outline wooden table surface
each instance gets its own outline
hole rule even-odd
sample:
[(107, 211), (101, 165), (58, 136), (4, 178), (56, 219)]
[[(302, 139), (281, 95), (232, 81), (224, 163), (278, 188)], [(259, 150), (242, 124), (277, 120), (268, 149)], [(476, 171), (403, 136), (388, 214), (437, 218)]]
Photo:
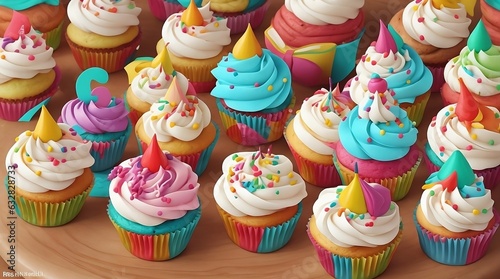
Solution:
[[(288, 244), (280, 250), (269, 254), (255, 254), (238, 248), (228, 238), (216, 210), (212, 192), (215, 181), (221, 174), (221, 162), (229, 153), (255, 149), (236, 145), (222, 134), (213, 154), (208, 168), (200, 178), (200, 195), (202, 203), (202, 217), (186, 250), (175, 259), (163, 262), (149, 262), (134, 257), (125, 250), (106, 214), (107, 198), (89, 198), (77, 218), (67, 225), (54, 228), (42, 228), (30, 225), (20, 219), (16, 219), (15, 236), (16, 271), (28, 272), (48, 278), (285, 278), (329, 278), (319, 263), (314, 250), (306, 234), (306, 224), (312, 213), (312, 205), (322, 188), (307, 185), (308, 196), (304, 201), (304, 209), (295, 232)], [(483, 259), (468, 266), (448, 266), (437, 263), (426, 257), (420, 249), (412, 218), (412, 212), (422, 192), (421, 186), (428, 174), (425, 166), (421, 164), (408, 196), (398, 202), (404, 223), (404, 237), (390, 265), (381, 278), (497, 278), (499, 269), (500, 247), (500, 235), (495, 237), (492, 245)], [(75, 98), (74, 83), (81, 71), (73, 61), (68, 45), (64, 42), (54, 55), (64, 74), (60, 92), (55, 95), (47, 107), (57, 117), (65, 101)], [(388, 0), (367, 0), (364, 9), (367, 17), (366, 32), (360, 47), (363, 53), (367, 45), (378, 36), (379, 18), (387, 23), (393, 14), (404, 6), (408, 1)], [(138, 56), (155, 56), (155, 43), (161, 36), (162, 23), (151, 16), (146, 0), (136, 0), (137, 4), (144, 9), (139, 17), (145, 35)], [(0, 157), (2, 161), (17, 135), (35, 126), (36, 119), (26, 123), (17, 123), (0, 120)], [(0, 249), (1, 257), (6, 259), (10, 250), (8, 241), (7, 197), (5, 191), (0, 191)], [(431, 118), (442, 106), (439, 94), (434, 93), (430, 100), (425, 117), (420, 127), (418, 144), (422, 146), (425, 141), (427, 127)], [(110, 83), (107, 85), (116, 96), (121, 96), (128, 86), (126, 74), (122, 71), (110, 75)], [(271, 6), (263, 25), (254, 31), (260, 39), (272, 16), (284, 0), (272, 0)], [(294, 84), (294, 91), (297, 96), (297, 105), (318, 88), (308, 88)], [(285, 142), (282, 138), (273, 144), (273, 153), (284, 154), (292, 158)], [(212, 118), (220, 125), (219, 115), (215, 113), (214, 99), (207, 93), (199, 95), (213, 110)], [(131, 137), (123, 159), (138, 155), (135, 137)], [(500, 210), (500, 188), (492, 195), (497, 201), (495, 207)], [(6, 177), (3, 166), (0, 170), (0, 177)], [(8, 268), (2, 260), (2, 271)], [(239, 37), (235, 35), (233, 42)]]

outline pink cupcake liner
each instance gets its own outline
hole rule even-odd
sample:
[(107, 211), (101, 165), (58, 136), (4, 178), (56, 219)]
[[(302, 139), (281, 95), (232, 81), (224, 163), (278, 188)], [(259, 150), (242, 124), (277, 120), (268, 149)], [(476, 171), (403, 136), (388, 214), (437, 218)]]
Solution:
[(245, 31), (249, 23), (254, 30), (261, 25), (265, 17), (267, 11), (270, 5), (269, 1), (266, 1), (263, 5), (254, 10), (247, 13), (240, 14), (236, 15), (229, 15), (214, 13), (215, 16), (223, 17), (227, 19), (227, 25), (230, 29), (230, 34), (232, 35), (242, 33)]
[(173, 3), (166, 1), (168, 0), (148, 0), (148, 3), (150, 10), (154, 17), (161, 21), (165, 21), (170, 15), (181, 11), (185, 9), (183, 6), (176, 2), (177, 3)]
[(214, 80), (210, 81), (208, 81), (202, 82), (200, 81), (196, 82), (190, 81), (194, 88), (197, 94), (198, 93), (210, 93), (213, 88), (215, 87), (216, 81)]
[(43, 92), (35, 96), (19, 100), (0, 99), (0, 119), (4, 119), (10, 121), (17, 121), (27, 112), (31, 109), (45, 100), (53, 96), (59, 89), (59, 85), (61, 78), (61, 74), (60, 70), (58, 66), (53, 68), (56, 74), (54, 81), (50, 87)]
[(439, 66), (435, 65), (431, 66), (427, 65), (427, 68), (430, 70), (433, 77), (433, 82), (430, 89), (432, 93), (439, 93), (441, 89), (441, 88), (445, 82), (444, 75), (444, 66)]

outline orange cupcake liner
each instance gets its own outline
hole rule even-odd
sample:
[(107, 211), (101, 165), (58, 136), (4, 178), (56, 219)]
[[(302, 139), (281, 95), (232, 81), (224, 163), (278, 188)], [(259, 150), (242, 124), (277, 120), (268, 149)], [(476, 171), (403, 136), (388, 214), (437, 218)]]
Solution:
[(427, 91), (423, 96), (420, 97), (424, 98), (419, 102), (411, 104), (404, 104), (406, 103), (401, 104), (401, 108), (402, 108), (407, 112), (408, 118), (414, 122), (416, 127), (420, 124), (423, 118), (425, 110), (426, 107), (431, 94), (431, 91)]

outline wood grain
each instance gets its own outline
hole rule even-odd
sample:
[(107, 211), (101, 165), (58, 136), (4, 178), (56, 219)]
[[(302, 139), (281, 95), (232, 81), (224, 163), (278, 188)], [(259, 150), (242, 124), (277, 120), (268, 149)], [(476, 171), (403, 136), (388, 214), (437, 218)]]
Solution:
[[(304, 201), (304, 210), (292, 239), (283, 249), (269, 254), (255, 254), (236, 247), (228, 238), (216, 210), (212, 194), (213, 185), (221, 173), (221, 162), (229, 153), (253, 149), (238, 146), (222, 135), (215, 149), (208, 168), (200, 178), (202, 207), (202, 217), (186, 250), (175, 259), (164, 262), (149, 262), (134, 257), (125, 250), (106, 214), (107, 198), (89, 198), (78, 217), (67, 225), (55, 228), (42, 228), (30, 225), (19, 219), (16, 220), (16, 270), (23, 272), (39, 272), (45, 278), (288, 278), (328, 278), (327, 274), (320, 265), (305, 230), (308, 219), (312, 213), (312, 205), (322, 189), (308, 185), (308, 196)], [(428, 173), (422, 164), (408, 196), (399, 202), (404, 225), (403, 239), (390, 265), (381, 278), (495, 278), (499, 271), (500, 243), (498, 234), (483, 260), (468, 266), (456, 267), (442, 265), (427, 258), (420, 249), (412, 218), (413, 210), (419, 199), (423, 182)], [(64, 74), (61, 90), (47, 106), (54, 115), (59, 115), (62, 105), (75, 96), (74, 84), (80, 70), (73, 61), (67, 45), (64, 41), (54, 55)], [(379, 18), (387, 23), (392, 15), (405, 5), (406, 1), (390, 0), (368, 0), (364, 9), (367, 15), (366, 34), (362, 40), (360, 50), (364, 51), (369, 44), (378, 34)], [(140, 18), (141, 24), (147, 35), (138, 53), (139, 56), (154, 56), (156, 41), (160, 39), (162, 23), (150, 15), (146, 0), (136, 0), (137, 4), (143, 8)], [(28, 123), (13, 123), (0, 120), (0, 158), (4, 158), (15, 136), (28, 129), (34, 129), (36, 119)], [(0, 251), (2, 258), (6, 259), (9, 248), (7, 222), (7, 197), (5, 191), (0, 191)], [(418, 143), (421, 147), (425, 140), (425, 131), (432, 117), (442, 105), (439, 94), (433, 94), (424, 119), (421, 125)], [(125, 72), (111, 74), (109, 87), (116, 96), (122, 96), (128, 85)], [(284, 1), (273, 0), (264, 24), (254, 32), (261, 38), (264, 30), (269, 24), (271, 16)], [(316, 90), (294, 84), (294, 91), (297, 95), (297, 104)], [(283, 139), (273, 143), (273, 152), (292, 157)], [(131, 137), (123, 159), (138, 155), (135, 137)], [(201, 98), (215, 111), (214, 99), (208, 94), (200, 94)], [(500, 202), (500, 188), (493, 193), (493, 198)], [(220, 125), (219, 116), (213, 112), (213, 119)], [(5, 177), (5, 169), (1, 168), (0, 177)], [(4, 262), (1, 270), (7, 270)], [(498, 203), (494, 206), (500, 210)]]

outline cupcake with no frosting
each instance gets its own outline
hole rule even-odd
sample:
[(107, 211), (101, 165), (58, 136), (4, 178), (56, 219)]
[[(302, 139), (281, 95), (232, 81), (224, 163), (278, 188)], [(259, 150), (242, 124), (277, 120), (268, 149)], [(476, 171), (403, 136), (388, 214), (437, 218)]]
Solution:
[(59, 85), (61, 77), (60, 71), (53, 56), (53, 48), (47, 45), (41, 34), (32, 27), (28, 18), (26, 15), (14, 11), (11, 21), (1, 40), (0, 51), (0, 119), (12, 121), (18, 121), (24, 114), (37, 105), (45, 101), (54, 95), (59, 89)]
[(66, 39), (72, 52), (74, 58), (79, 67), (83, 70), (92, 67), (101, 67), (110, 73), (122, 70), (127, 63), (131, 60), (140, 44), (141, 37), (141, 33), (138, 16), (141, 12), (141, 8), (137, 7), (134, 1), (130, 0), (112, 1), (72, 0), (68, 3), (67, 12), (70, 23), (67, 27), (66, 34)]
[(369, 183), (361, 179), (355, 170), (354, 178), (349, 184), (322, 190), (313, 206), (313, 214), (309, 221), (307, 228), (308, 235), (316, 250), (320, 263), (328, 274), (339, 279), (364, 278), (375, 278), (384, 272), (388, 266), (402, 238), (403, 226), (398, 205), (391, 201), (391, 194), (388, 189), (377, 183)]
[(368, 83), (374, 73), (387, 81), (388, 88), (394, 92), (394, 98), (404, 110), (408, 113), (408, 117), (415, 122), (415, 126), (419, 125), (423, 117), (425, 109), (431, 93), (430, 89), (432, 84), (433, 78), (431, 72), (423, 63), (419, 55), (407, 44), (402, 41), (400, 36), (395, 32), (390, 32), (381, 20), (378, 39), (371, 44), (362, 56), (356, 67), (356, 75), (347, 82), (343, 91), (349, 94), (355, 103), (359, 103), (361, 101), (368, 90)]
[(288, 243), (294, 231), (302, 211), (302, 200), (307, 196), (305, 183), (299, 175), (293, 171), (293, 166), (291, 162), (286, 156), (273, 154), (270, 147), (265, 154), (260, 150), (256, 152), (242, 152), (234, 153), (226, 157), (221, 165), (223, 173), (215, 184), (213, 192), (219, 214), (222, 218), (228, 237), (238, 246), (249, 251), (259, 253), (268, 253), (278, 250)]
[(441, 109), (432, 120), (427, 131), (427, 142), (425, 146), (425, 154), (424, 158), (429, 172), (437, 172), (449, 158), (455, 150), (460, 150), (466, 158), (474, 172), (479, 176), (483, 177), (485, 186), (492, 189), (500, 183), (500, 111), (496, 108), (482, 105), (475, 101), (462, 79), (460, 79), (461, 88), (460, 98), (456, 104), (451, 104)]
[(439, 92), (440, 89), (444, 82), (443, 70), (447, 62), (458, 54), (465, 45), (469, 34), (469, 27), (472, 21), (469, 17), (473, 17), (476, 0), (463, 0), (459, 1), (439, 0), (415, 0), (408, 3), (405, 8), (396, 13), (389, 23), (402, 38), (404, 42), (414, 49), (420, 56), (424, 63), (431, 71), (433, 75), (433, 84), (431, 88), (431, 92)]
[(339, 139), (338, 131), (338, 127), (341, 121), (346, 117), (354, 105), (347, 96), (341, 95), (338, 85), (334, 90), (328, 90), (324, 88), (318, 90), (311, 96), (306, 98), (297, 112), (294, 118), (287, 124), (284, 135), (287, 143), (294, 157), (299, 173), (304, 180), (316, 186), (323, 187), (329, 187), (338, 185), (341, 181), (338, 173), (333, 163), (333, 153), (335, 146)]
[(20, 218), (31, 224), (44, 227), (58, 226), (63, 225), (73, 220), (79, 213), (94, 184), (94, 176), (90, 169), (94, 162), (93, 158), (90, 153), (91, 143), (83, 141), (71, 127), (65, 124), (57, 124), (46, 108), (42, 106), (40, 117), (33, 131), (25, 131), (16, 138), (16, 142), (9, 150), (6, 156), (5, 165), (9, 175), (14, 172), (14, 185), (7, 185), (15, 187), (16, 210)]
[(184, 11), (173, 14), (167, 18), (162, 27), (162, 39), (158, 42), (157, 47), (160, 51), (166, 44), (174, 70), (183, 73), (193, 85), (197, 93), (204, 93), (209, 92), (215, 86), (215, 79), (210, 71), (217, 66), (217, 63), (229, 52), (231, 40), (230, 31), (227, 25), (227, 20), (222, 18), (216, 17), (210, 9), (208, 4), (198, 9), (192, 0), (188, 7)]
[(475, 174), (461, 151), (455, 150), (439, 171), (431, 174), (423, 187), (424, 191), (421, 196), (420, 203), (415, 210), (414, 219), (421, 248), (428, 257), (440, 263), (450, 265), (466, 265), (480, 260), (485, 254), (500, 223), (500, 215), (493, 207), (494, 202), (491, 197), (491, 191), (486, 189), (482, 177)]
[(95, 87), (89, 92), (91, 86), (90, 82), (94, 80), (104, 83), (108, 80), (107, 72), (100, 68), (89, 68), (80, 74), (76, 82), (76, 92), (77, 98), (69, 101), (63, 106), (59, 121), (68, 125), (78, 132), (81, 137), (92, 144), (91, 154), (95, 159), (95, 164), (91, 167), (92, 171), (97, 172), (109, 169), (119, 162), (122, 156), (132, 130), (132, 126), (127, 116), (128, 114), (123, 99), (113, 97), (107, 88), (103, 86)]
[(408, 117), (406, 112), (397, 105), (387, 87), (387, 82), (383, 79), (378, 77), (370, 80), (368, 84), (369, 93), (362, 100), (339, 125), (339, 141), (335, 147), (334, 162), (344, 184), (348, 184), (354, 177), (355, 166), (359, 165), (359, 178), (371, 183), (378, 183), (390, 189), (393, 201), (403, 199), (409, 191), (415, 174), (421, 161), (422, 155), (420, 150), (416, 144), (418, 131)]
[(234, 46), (232, 52), (222, 58), (212, 72), (217, 81), (215, 88), (210, 92), (216, 99), (216, 104), (227, 136), (236, 143), (244, 145), (257, 145), (274, 141), (280, 139), (283, 135), (284, 127), (291, 113), (295, 103), (295, 97), (293, 93), (290, 69), (282, 59), (266, 49), (262, 49), (249, 24), (247, 29)]
[(123, 245), (130, 253), (139, 258), (152, 261), (162, 261), (172, 259), (184, 251), (188, 244), (201, 216), (201, 205), (197, 195), (199, 188), (198, 177), (189, 166), (167, 153), (160, 150), (154, 136), (151, 142), (143, 155), (126, 160), (113, 169), (109, 176), (110, 182), (109, 193), (108, 215), (120, 238)]

